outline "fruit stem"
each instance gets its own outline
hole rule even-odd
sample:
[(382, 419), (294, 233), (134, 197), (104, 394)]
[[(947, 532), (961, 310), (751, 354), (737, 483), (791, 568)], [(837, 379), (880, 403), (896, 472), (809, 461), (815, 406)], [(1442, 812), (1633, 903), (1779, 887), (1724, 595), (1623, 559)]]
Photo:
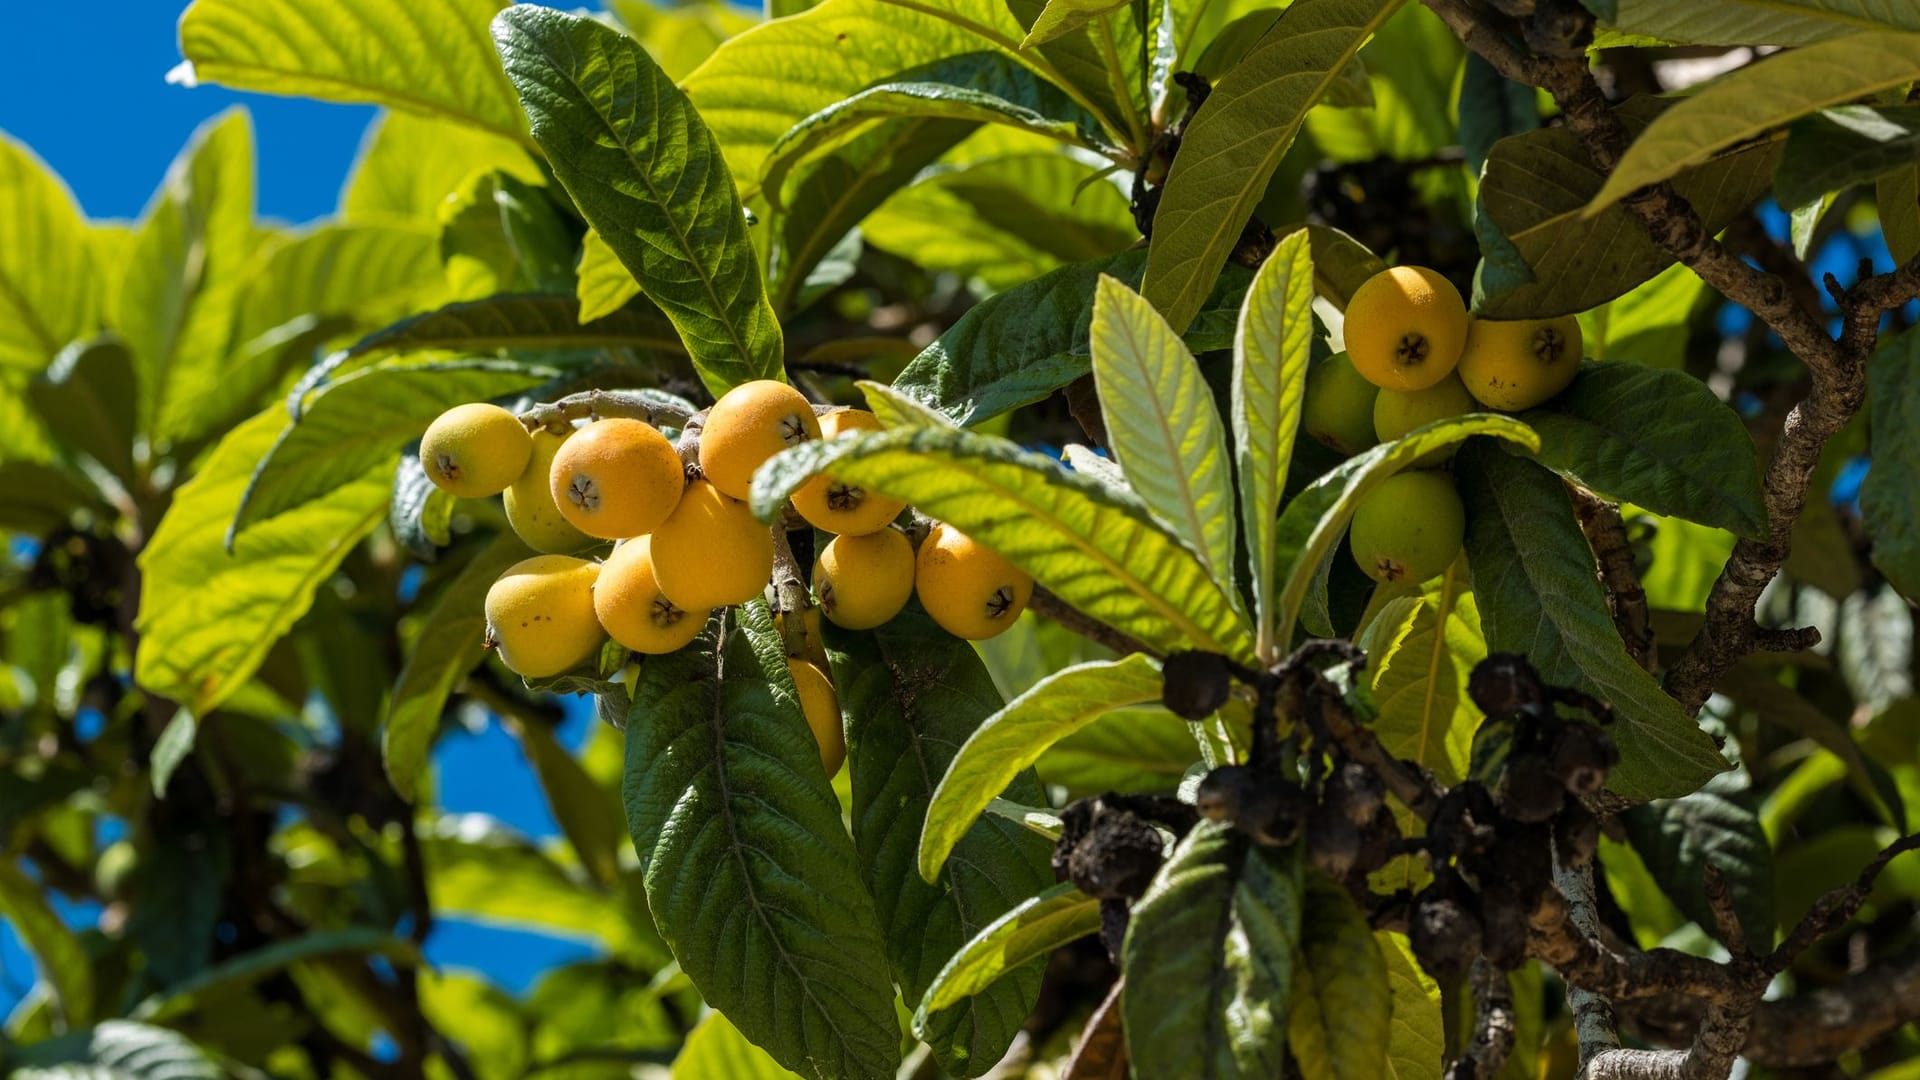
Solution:
[(772, 583), (775, 609), (784, 616), (781, 621), (783, 646), (788, 657), (802, 659), (809, 656), (805, 611), (812, 606), (812, 600), (791, 545), (784, 522), (776, 521), (771, 527), (774, 546), (774, 566)]
[(554, 402), (537, 404), (518, 415), (530, 431), (544, 428), (563, 434), (572, 421), (580, 419), (623, 418), (637, 419), (655, 426), (682, 426), (693, 414), (687, 403), (670, 395), (651, 390), (606, 390), (594, 389), (566, 396)]

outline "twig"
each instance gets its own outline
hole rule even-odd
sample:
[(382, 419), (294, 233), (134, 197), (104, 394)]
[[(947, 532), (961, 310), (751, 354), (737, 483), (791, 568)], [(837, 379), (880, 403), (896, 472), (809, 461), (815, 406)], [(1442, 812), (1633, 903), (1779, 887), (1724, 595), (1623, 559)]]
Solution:
[(1822, 896), (1766, 960), (1764, 965), (1771, 973), (1783, 970), (1827, 933), (1851, 917), (1867, 899), (1878, 876), (1895, 857), (1920, 848), (1920, 832), (1906, 836), (1889, 846), (1864, 867), (1853, 883), (1830, 891)]
[(1447, 1080), (1489, 1080), (1500, 1073), (1512, 1051), (1516, 1039), (1517, 1025), (1510, 986), (1504, 973), (1483, 956), (1475, 960), (1471, 975), (1475, 1013), (1474, 1035), (1466, 1053), (1454, 1062), (1447, 1074)]
[(1029, 603), (1030, 609), (1067, 629), (1108, 648), (1122, 656), (1134, 653), (1153, 653), (1153, 650), (1137, 639), (1096, 620), (1068, 604), (1057, 595), (1042, 586), (1036, 585)]
[(1615, 624), (1630, 656), (1642, 667), (1651, 670), (1654, 662), (1654, 644), (1648, 600), (1636, 569), (1624, 522), (1617, 506), (1579, 488), (1568, 485), (1578, 522), (1594, 554), (1600, 579), (1607, 592)]
[(646, 390), (610, 390), (592, 389), (564, 397), (554, 402), (537, 404), (520, 414), (520, 419), (530, 430), (542, 427), (561, 428), (573, 420), (591, 418), (596, 419), (614, 417), (638, 419), (653, 425), (683, 425), (692, 414), (679, 402), (669, 396)]

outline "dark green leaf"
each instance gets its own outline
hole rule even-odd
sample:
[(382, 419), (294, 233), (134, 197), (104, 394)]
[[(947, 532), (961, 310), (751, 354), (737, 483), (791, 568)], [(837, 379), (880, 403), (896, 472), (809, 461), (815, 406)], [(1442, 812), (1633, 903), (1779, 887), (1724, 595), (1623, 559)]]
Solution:
[(107, 507), (98, 492), (73, 470), (52, 465), (25, 461), (0, 461), (0, 526), (39, 536), (69, 523), (75, 513), (83, 510), (106, 511)]
[(1717, 869), (1731, 889), (1734, 909), (1751, 949), (1762, 954), (1772, 948), (1775, 928), (1773, 855), (1755, 811), (1742, 798), (1710, 788), (1673, 800), (1664, 800), (1630, 810), (1620, 816), (1632, 844), (1663, 891), (1688, 917), (1717, 937), (1716, 922), (1707, 896), (1705, 878), (1708, 866)]
[[(1490, 153), (1482, 180), (1476, 226), (1483, 257), (1475, 282), (1474, 308), (1478, 314), (1499, 319), (1540, 318), (1585, 311), (1632, 289), (1674, 263), (1671, 254), (1654, 243), (1632, 213), (1615, 206), (1590, 219), (1582, 213), (1604, 181), (1575, 136), (1562, 126), (1502, 140)], [(1782, 141), (1773, 137), (1741, 146), (1675, 177), (1675, 187), (1699, 213), (1709, 231), (1717, 232), (1766, 192)], [(1640, 96), (1615, 110), (1630, 131), (1639, 132), (1670, 103)]]
[(1459, 136), (1469, 170), (1476, 175), (1480, 173), (1495, 143), (1502, 138), (1532, 131), (1541, 126), (1534, 87), (1506, 79), (1485, 59), (1477, 53), (1469, 52), (1458, 98)]
[(1754, 444), (1742, 419), (1699, 380), (1682, 371), (1617, 362), (1584, 365), (1571, 386), (1544, 406), (1524, 413), (1522, 418), (1539, 433), (1541, 445), (1535, 456), (1539, 462), (1588, 489), (1663, 514), (1725, 529), (1754, 539), (1765, 535), (1766, 514)]
[(1782, 207), (1803, 206), (1827, 194), (1872, 181), (1899, 167), (1912, 167), (1920, 158), (1920, 107), (1878, 108), (1863, 106), (1842, 106), (1821, 111), (1793, 123), (1775, 177), (1775, 196)]
[(1608, 787), (1620, 795), (1641, 800), (1686, 795), (1727, 766), (1711, 738), (1625, 651), (1596, 576), (1592, 552), (1576, 521), (1561, 480), (1545, 469), (1483, 445), (1468, 444), (1456, 459), (1456, 474), (1467, 511), (1466, 549), (1488, 649), (1525, 654), (1550, 684), (1584, 688), (1613, 705), (1615, 719), (1609, 731), (1623, 760), (1609, 777)]
[(1303, 1080), (1371, 1080), (1388, 1075), (1387, 1051), (1393, 1004), (1385, 960), (1366, 916), (1345, 888), (1316, 871), (1305, 875), (1304, 912), (1299, 932), (1301, 945), (1288, 1026), (1288, 1049), (1300, 1067)]
[(389, 510), (388, 523), (396, 541), (411, 555), (423, 563), (431, 563), (438, 555), (439, 549), (451, 542), (451, 516), (458, 499), (433, 483), (427, 475), (419, 457), (417, 446), (411, 446), (400, 455), (395, 471), (393, 495)]
[(1175, 330), (1184, 332), (1198, 315), (1281, 158), (1292, 143), (1307, 113), (1338, 79), (1371, 34), (1400, 6), (1398, 0), (1296, 0), (1243, 60), (1224, 75), (1186, 129), (1155, 217), (1150, 259), (1140, 291), (1161, 310)]
[(386, 775), (402, 798), (413, 801), (444, 707), (457, 682), (482, 658), (485, 633), (484, 596), (496, 578), (510, 566), (531, 554), (530, 550), (509, 532), (503, 532), (478, 552), (443, 591), (425, 617), (389, 700), (382, 739)]
[[(1135, 287), (1146, 265), (1146, 254), (1134, 250), (1105, 259), (1065, 267), (977, 304), (908, 366), (894, 382), (895, 388), (963, 424), (976, 424), (1024, 404), (1038, 401), (1090, 371), (1090, 329), (1095, 286), (1102, 273)], [(1197, 353), (1228, 346), (1233, 338), (1235, 317), (1251, 275), (1240, 267), (1228, 267), (1184, 337), (1189, 348)]]
[(1194, 553), (1150, 519), (1139, 501), (1007, 441), (958, 430), (908, 429), (809, 443), (786, 452), (758, 472), (753, 492), (754, 512), (770, 519), (801, 482), (829, 466), (837, 478), (907, 501), (1006, 557), (1077, 609), (1157, 649), (1204, 648), (1250, 660), (1253, 647), (1252, 632), (1232, 599)]
[(782, 334), (766, 295), (742, 207), (719, 145), (685, 96), (632, 38), (590, 19), (523, 4), (495, 19), (494, 32), (507, 70), (532, 121), (533, 135), (582, 213), (678, 329), (704, 381), (716, 395), (743, 381), (782, 377)]
[(126, 932), (141, 947), (151, 978), (164, 989), (200, 977), (212, 963), (216, 927), (222, 916), (223, 898), (233, 870), (233, 849), (227, 836), (216, 830), (206, 829), (172, 836), (141, 856), (136, 885), (141, 902), (134, 908)]
[(1294, 956), (1301, 943), (1302, 901), (1301, 859), (1298, 848), (1276, 849), (1256, 845), (1243, 833), (1223, 823), (1203, 821), (1184, 837), (1144, 897), (1134, 905), (1125, 941), (1123, 965), (1128, 977), (1121, 1004), (1134, 1075), (1167, 1080), (1264, 1080), (1281, 1074), (1285, 1057)]
[[(1023, 899), (1052, 883), (1049, 843), (1015, 823), (995, 816), (973, 822), (931, 884), (917, 872), (916, 853), (931, 799), (962, 743), (1002, 702), (973, 646), (942, 631), (916, 605), (871, 633), (827, 632), (834, 678), (847, 726), (848, 762), (852, 783), (852, 828), (862, 871), (886, 933), (888, 955), (904, 1001), (917, 1004), (954, 952)], [(916, 1020), (916, 1033), (931, 1046), (950, 1076), (977, 1076), (1002, 1058), (1038, 997), (1042, 967), (1037, 961), (1011, 973), (975, 998)], [(1044, 804), (1045, 795), (1030, 770), (1021, 772), (1006, 789), (1010, 798), (1030, 804)]]
[(953, 956), (932, 983), (919, 1008), (922, 1015), (945, 1010), (992, 987), (1004, 975), (1100, 929), (1100, 902), (1080, 892), (1069, 883), (1059, 883), (1020, 903), (983, 930)]
[(1920, 505), (1916, 505), (1915, 492), (1920, 489), (1920, 383), (1920, 333), (1907, 332), (1877, 351), (1867, 362), (1868, 400), (1874, 451), (1871, 468), (1861, 489), (1861, 510), (1867, 533), (1873, 542), (1872, 561), (1905, 597), (1920, 598)]
[(800, 707), (779, 640), (764, 604), (757, 602), (730, 612), (685, 650), (643, 661), (627, 722), (626, 812), (655, 921), (701, 995), (780, 1062), (821, 1080), (891, 1080), (900, 1055), (889, 967), (873, 905), (860, 879), (859, 862)]
[(1162, 685), (1158, 665), (1136, 653), (1118, 661), (1095, 661), (1059, 670), (982, 721), (968, 733), (940, 777), (918, 841), (918, 865), (922, 878), (935, 881), (990, 801), (1001, 794), (1055, 743), (1115, 709), (1160, 700)]
[(1920, 30), (1920, 12), (1904, 5), (1876, 0), (1686, 0), (1685, 4), (1662, 0), (1585, 0), (1587, 7), (1624, 33), (1678, 43), (1730, 45), (1804, 45), (1862, 31), (1870, 33), (1891, 29)]
[(1880, 179), (1876, 186), (1876, 201), (1885, 237), (1895, 261), (1903, 263), (1920, 255), (1920, 165), (1901, 169)]
[(1811, 741), (1832, 754), (1844, 764), (1851, 785), (1862, 798), (1876, 805), (1886, 820), (1904, 834), (1908, 829), (1906, 808), (1896, 781), (1880, 761), (1863, 753), (1846, 721), (1829, 715), (1755, 663), (1736, 663), (1716, 684), (1716, 690), (1740, 706), (1753, 711), (1765, 721)]
[(131, 352), (118, 339), (102, 336), (86, 342), (77, 342), (61, 351), (49, 367), (28, 386), (27, 397), (48, 428), (59, 433), (64, 447), (90, 457), (125, 482), (134, 475), (133, 440), (137, 419), (133, 360)]

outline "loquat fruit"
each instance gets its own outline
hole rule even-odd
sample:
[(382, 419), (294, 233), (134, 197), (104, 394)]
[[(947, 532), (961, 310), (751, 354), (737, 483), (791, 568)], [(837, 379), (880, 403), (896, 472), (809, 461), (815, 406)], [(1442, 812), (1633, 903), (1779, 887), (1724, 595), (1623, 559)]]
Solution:
[(1437, 471), (1418, 470), (1396, 473), (1359, 502), (1351, 522), (1350, 543), (1355, 561), (1370, 578), (1383, 583), (1418, 583), (1443, 572), (1461, 552), (1465, 525), (1463, 505), (1448, 474)]
[(772, 574), (773, 544), (770, 528), (755, 519), (747, 503), (726, 495), (704, 478), (689, 484), (671, 516), (652, 533), (651, 558), (660, 591), (685, 610), (696, 611), (744, 603), (761, 594)]
[(1302, 426), (1310, 437), (1346, 456), (1352, 456), (1377, 444), (1373, 419), (1374, 401), (1381, 390), (1358, 372), (1347, 352), (1340, 352), (1321, 361), (1308, 372), (1302, 409)]
[(532, 434), (533, 452), (522, 474), (502, 493), (506, 517), (515, 534), (530, 547), (539, 552), (561, 554), (578, 552), (598, 542), (566, 519), (555, 502), (550, 481), (553, 460), (571, 433), (560, 434), (541, 428)]
[(914, 588), (928, 614), (947, 632), (970, 641), (990, 639), (1009, 628), (1029, 603), (1033, 588), (1032, 578), (999, 555), (945, 523), (935, 524), (917, 552)]
[(1582, 332), (1576, 316), (1566, 315), (1551, 319), (1506, 321), (1476, 319), (1472, 322), (1458, 369), (1466, 389), (1481, 403), (1501, 411), (1521, 411), (1541, 404), (1564, 390), (1577, 375), (1583, 352)]
[(754, 473), (765, 461), (789, 447), (822, 437), (822, 429), (811, 405), (797, 389), (776, 380), (755, 380), (736, 386), (723, 395), (709, 411), (700, 433), (699, 461), (706, 479), (723, 493), (736, 499), (748, 498)]
[[(1450, 374), (1431, 386), (1419, 390), (1405, 391), (1381, 389), (1375, 401), (1372, 418), (1373, 429), (1381, 442), (1394, 441), (1431, 422), (1476, 411), (1478, 405), (1455, 374)], [(1414, 462), (1416, 469), (1443, 466), (1452, 456), (1456, 446), (1448, 446), (1423, 455)]]
[(601, 625), (617, 643), (637, 653), (657, 655), (675, 652), (689, 644), (707, 623), (711, 610), (689, 611), (674, 604), (659, 590), (651, 557), (651, 536), (641, 536), (622, 542), (603, 563), (593, 592), (594, 610)]
[(606, 639), (594, 612), (593, 588), (601, 568), (589, 560), (550, 554), (529, 558), (510, 567), (491, 585), (484, 603), (488, 638), (508, 668), (525, 678), (545, 678), (563, 673), (593, 659)]
[(532, 443), (526, 427), (508, 410), (489, 403), (468, 403), (446, 410), (430, 424), (422, 438), (420, 454), (423, 467), (432, 483), (460, 498), (483, 498), (503, 492), (523, 471), (532, 452)]
[(1368, 380), (1385, 389), (1416, 390), (1435, 384), (1455, 368), (1464, 347), (1468, 329), (1468, 313), (1458, 290), (1440, 273), (1427, 267), (1391, 267), (1372, 276), (1354, 292), (1345, 312), (1345, 345), (1356, 369)]
[[(905, 507), (905, 502), (871, 493), (859, 486), (842, 483), (826, 473), (810, 479), (791, 495), (796, 510), (808, 523), (821, 530), (842, 535), (861, 535), (885, 529)], [(830, 440), (847, 434), (883, 431), (883, 426), (871, 412), (842, 408), (818, 417), (823, 439)]]
[(824, 771), (830, 777), (838, 771), (847, 754), (841, 715), (833, 685), (821, 668), (808, 661), (789, 658), (787, 663), (800, 698), (804, 715), (818, 745)]
[(826, 617), (840, 627), (855, 630), (870, 629), (884, 624), (899, 613), (913, 593), (915, 574), (915, 554), (906, 536), (890, 527), (862, 535), (841, 535), (828, 542), (819, 553), (814, 567), (813, 586)]
[(673, 444), (654, 427), (636, 419), (611, 417), (577, 429), (555, 456), (550, 476), (553, 499), (567, 520), (586, 534), (604, 539), (621, 539), (648, 534), (672, 513), (685, 485), (685, 469)]

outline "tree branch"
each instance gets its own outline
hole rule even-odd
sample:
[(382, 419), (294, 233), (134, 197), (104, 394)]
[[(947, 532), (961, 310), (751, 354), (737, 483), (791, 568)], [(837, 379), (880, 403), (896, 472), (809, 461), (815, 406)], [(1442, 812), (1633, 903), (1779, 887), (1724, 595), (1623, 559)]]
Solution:
[(1122, 656), (1134, 653), (1153, 653), (1151, 649), (1137, 639), (1096, 620), (1068, 604), (1057, 595), (1044, 587), (1036, 584), (1028, 606), (1037, 615), (1050, 619), (1063, 627), (1110, 649)]
[(1579, 488), (1568, 485), (1577, 519), (1593, 551), (1600, 579), (1607, 593), (1615, 623), (1630, 656), (1645, 669), (1652, 670), (1655, 655), (1648, 600), (1639, 578), (1626, 530), (1618, 506)]

